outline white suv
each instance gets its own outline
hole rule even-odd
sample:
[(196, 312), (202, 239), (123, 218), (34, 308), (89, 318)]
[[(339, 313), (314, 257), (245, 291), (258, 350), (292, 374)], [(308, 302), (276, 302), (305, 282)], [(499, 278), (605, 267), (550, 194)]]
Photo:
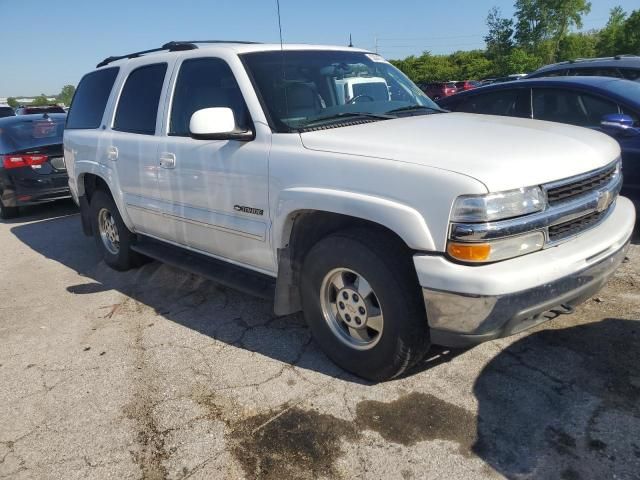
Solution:
[[(548, 310), (567, 311), (597, 291), (623, 259), (636, 220), (633, 205), (618, 194), (622, 182), (619, 145), (607, 136), (583, 128), (523, 119), (443, 112), (404, 75), (378, 55), (355, 48), (215, 42), (170, 42), (161, 48), (107, 59), (80, 81), (68, 117), (63, 143), (72, 193), (80, 206), (85, 234), (93, 235), (106, 263), (119, 270), (137, 266), (142, 257), (152, 257), (202, 274), (219, 282), (272, 299), (276, 315), (303, 311), (316, 341), (337, 364), (361, 376), (376, 380), (395, 377), (424, 357), (431, 343), (458, 347), (512, 334), (545, 320)], [(347, 85), (364, 85), (372, 91), (349, 96), (337, 91)], [(382, 84), (384, 95), (373, 93)]]

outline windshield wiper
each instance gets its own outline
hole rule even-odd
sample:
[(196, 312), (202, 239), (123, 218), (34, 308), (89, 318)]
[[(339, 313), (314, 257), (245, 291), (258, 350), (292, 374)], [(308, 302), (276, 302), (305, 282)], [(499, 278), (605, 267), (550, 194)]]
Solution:
[(391, 115), (385, 114), (381, 114), (362, 112), (342, 112), (331, 115), (320, 117), (308, 123), (302, 127), (303, 129), (317, 124), (331, 121), (336, 120), (340, 120), (352, 118), (368, 118), (382, 120), (387, 120), (397, 118)]
[(398, 108), (386, 112), (386, 114), (391, 114), (395, 113), (422, 110), (428, 110), (437, 113), (447, 113), (448, 111), (443, 109), (426, 106), (418, 105), (412, 105)]

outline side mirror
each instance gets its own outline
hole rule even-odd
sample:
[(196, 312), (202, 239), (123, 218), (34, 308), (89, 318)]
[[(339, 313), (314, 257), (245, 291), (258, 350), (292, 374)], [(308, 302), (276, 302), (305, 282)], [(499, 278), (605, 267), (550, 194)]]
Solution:
[(608, 114), (603, 116), (600, 123), (602, 130), (612, 135), (629, 136), (637, 135), (640, 131), (636, 128), (633, 127), (634, 120), (629, 115), (616, 113), (617, 114)]
[(204, 108), (193, 113), (190, 120), (189, 126), (190, 136), (196, 139), (211, 140), (233, 140), (248, 141), (254, 139), (254, 133), (251, 131), (244, 131), (237, 128), (233, 111), (229, 108), (225, 107)]

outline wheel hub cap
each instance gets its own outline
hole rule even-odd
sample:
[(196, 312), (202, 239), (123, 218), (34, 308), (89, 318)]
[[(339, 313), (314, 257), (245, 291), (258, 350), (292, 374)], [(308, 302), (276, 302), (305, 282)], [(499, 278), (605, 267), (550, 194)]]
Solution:
[(321, 306), (324, 317), (331, 330), (339, 340), (351, 347), (360, 350), (372, 348), (377, 344), (382, 334), (383, 326), (383, 317), (378, 298), (366, 279), (355, 271), (343, 268), (331, 270), (324, 278), (321, 288)]
[(117, 255), (119, 252), (119, 234), (115, 220), (110, 211), (106, 209), (101, 209), (98, 215), (98, 226), (101, 239), (106, 249), (112, 254)]

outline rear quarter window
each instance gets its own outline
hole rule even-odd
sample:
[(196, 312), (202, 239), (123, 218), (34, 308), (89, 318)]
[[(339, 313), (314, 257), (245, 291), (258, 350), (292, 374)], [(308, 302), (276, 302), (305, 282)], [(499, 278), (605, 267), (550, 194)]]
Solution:
[(15, 115), (13, 109), (10, 107), (0, 107), (0, 118), (4, 117), (13, 116)]
[(84, 76), (79, 85), (74, 95), (68, 115), (66, 129), (94, 129), (99, 127), (101, 122), (108, 99), (116, 79), (119, 70), (118, 66), (106, 69), (95, 71)]

